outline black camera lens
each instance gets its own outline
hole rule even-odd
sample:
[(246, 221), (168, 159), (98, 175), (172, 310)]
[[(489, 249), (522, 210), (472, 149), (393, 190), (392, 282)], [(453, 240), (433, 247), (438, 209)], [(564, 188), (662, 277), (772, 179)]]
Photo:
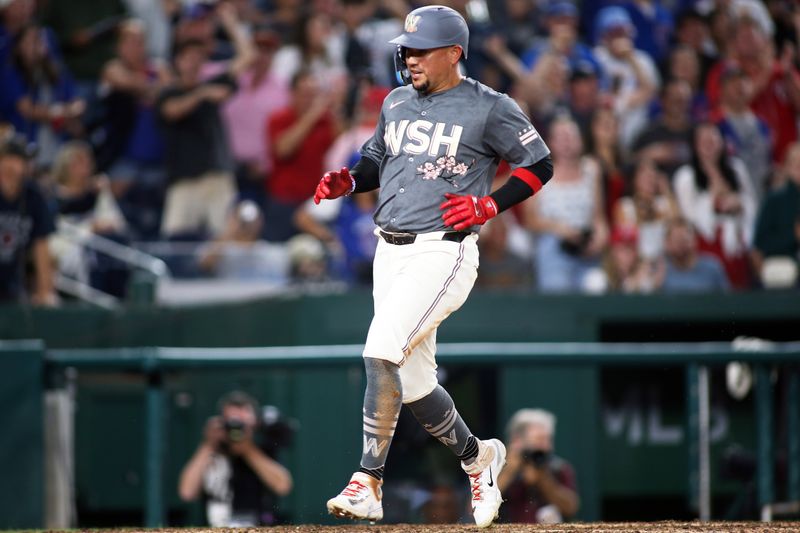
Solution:
[(533, 465), (537, 467), (541, 467), (545, 465), (549, 458), (549, 453), (543, 450), (532, 449), (534, 450), (524, 450), (522, 455), (524, 461)]
[(235, 419), (226, 419), (224, 422), (224, 427), (228, 441), (233, 442), (238, 442), (244, 439), (245, 435), (245, 424), (241, 420)]

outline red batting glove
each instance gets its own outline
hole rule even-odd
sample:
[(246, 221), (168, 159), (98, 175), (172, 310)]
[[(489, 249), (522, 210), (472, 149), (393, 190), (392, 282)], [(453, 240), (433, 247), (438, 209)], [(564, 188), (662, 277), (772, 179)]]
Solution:
[(322, 199), (334, 199), (351, 193), (355, 187), (355, 181), (350, 175), (347, 167), (342, 167), (341, 171), (332, 171), (325, 173), (317, 186), (315, 194), (313, 198), (315, 204), (319, 204)]
[(442, 216), (444, 222), (447, 226), (451, 226), (458, 231), (466, 229), (474, 225), (481, 225), (498, 214), (499, 210), (497, 205), (493, 198), (489, 196), (485, 196), (481, 198), (471, 195), (458, 195), (446, 192), (445, 197), (448, 199), (439, 206), (443, 210), (447, 209)]

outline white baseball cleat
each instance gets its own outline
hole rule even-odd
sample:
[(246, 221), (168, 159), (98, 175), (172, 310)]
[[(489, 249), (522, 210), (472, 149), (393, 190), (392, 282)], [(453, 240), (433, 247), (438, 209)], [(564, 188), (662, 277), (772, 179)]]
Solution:
[(462, 462), (462, 467), (468, 475), (471, 487), (472, 507), (474, 520), (478, 527), (489, 527), (499, 515), (499, 509), (502, 502), (502, 496), (497, 484), (497, 479), (506, 462), (506, 450), (504, 444), (499, 439), (491, 439), (486, 441), (478, 441), (479, 452), (477, 457), (473, 463), (466, 465)]
[(381, 481), (361, 472), (355, 472), (351, 478), (348, 484), (340, 494), (327, 501), (327, 508), (329, 513), (341, 518), (349, 518), (355, 520), (362, 520), (377, 521), (383, 519)]

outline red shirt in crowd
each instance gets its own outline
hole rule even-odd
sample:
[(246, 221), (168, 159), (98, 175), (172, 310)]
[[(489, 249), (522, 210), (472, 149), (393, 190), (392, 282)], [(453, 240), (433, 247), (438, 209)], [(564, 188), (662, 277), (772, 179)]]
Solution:
[[(752, 99), (750, 106), (753, 112), (769, 126), (773, 139), (773, 161), (778, 162), (783, 161), (784, 154), (788, 146), (798, 139), (798, 133), (796, 119), (797, 111), (794, 107), (788, 95), (786, 86), (789, 82), (788, 76), (797, 74), (792, 72), (786, 72), (779, 63), (775, 62), (768, 82), (760, 92)], [(716, 121), (721, 117), (719, 109), (721, 98), (721, 77), (724, 70), (730, 63), (720, 60), (710, 71), (707, 78), (706, 89), (707, 96), (712, 110), (712, 119)]]
[(313, 196), (316, 187), (325, 169), (323, 163), (326, 152), (334, 142), (336, 134), (333, 118), (328, 114), (323, 115), (292, 155), (282, 159), (277, 157), (274, 150), (275, 140), (294, 125), (299, 118), (294, 108), (288, 107), (274, 113), (268, 120), (269, 142), (272, 148), (273, 172), (266, 184), (266, 189), (270, 197), (285, 203), (299, 204)]

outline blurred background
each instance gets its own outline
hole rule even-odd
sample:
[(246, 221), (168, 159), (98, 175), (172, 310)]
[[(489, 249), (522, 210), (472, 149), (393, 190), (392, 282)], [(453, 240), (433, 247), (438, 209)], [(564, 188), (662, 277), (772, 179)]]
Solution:
[[(219, 400), (235, 390), (254, 398), (252, 440), (280, 474), (265, 486), (260, 523), (325, 523), (324, 505), (358, 458), (363, 379), (359, 348), (372, 315), (371, 288), (375, 194), (360, 194), (315, 206), (309, 200), (323, 171), (352, 165), (363, 142), (373, 134), (384, 97), (396, 86), (391, 39), (401, 32), (406, 13), (421, 4), (396, 0), (0, 0), (0, 398), (0, 464), (8, 473), (0, 483), (0, 527), (66, 527), (208, 524), (212, 501), (233, 501), (185, 478), (190, 461), (227, 454), (228, 430), (213, 436), (209, 417), (225, 417)], [(580, 500), (574, 520), (752, 519), (775, 513), (797, 517), (797, 505), (771, 508), (774, 502), (800, 502), (800, 392), (798, 388), (798, 258), (800, 239), (800, 5), (787, 0), (648, 0), (581, 2), (537, 0), (455, 0), (446, 4), (463, 14), (472, 32), (463, 73), (515, 98), (551, 148), (556, 176), (543, 192), (489, 222), (480, 232), (481, 266), (474, 294), (439, 332), (441, 377), (476, 435), (515, 440), (508, 421), (522, 408), (545, 409), (557, 422), (549, 427), (549, 456), (569, 463), (571, 477), (553, 460), (545, 464)], [(468, 522), (466, 487), (456, 461), (404, 417), (387, 464), (387, 522)], [(525, 515), (525, 502), (544, 498), (541, 488), (521, 494), (520, 512), (503, 520), (548, 520), (547, 513)], [(495, 186), (507, 180), (510, 169), (500, 163)], [(236, 473), (241, 450), (229, 457)], [(660, 349), (663, 342), (696, 343)]]

